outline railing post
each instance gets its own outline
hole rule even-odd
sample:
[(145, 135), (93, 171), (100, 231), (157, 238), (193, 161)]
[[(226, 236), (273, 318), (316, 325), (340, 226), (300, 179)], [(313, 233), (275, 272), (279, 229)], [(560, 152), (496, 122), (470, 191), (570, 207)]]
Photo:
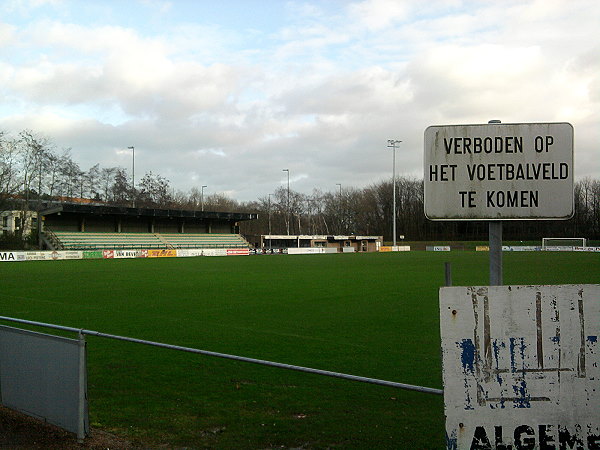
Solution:
[(78, 385), (79, 389), (78, 396), (78, 418), (77, 439), (78, 443), (83, 444), (86, 433), (86, 416), (85, 412), (86, 408), (87, 386), (86, 361), (86, 345), (85, 336), (82, 329), (78, 331), (79, 346), (79, 363), (78, 378), (79, 376)]
[(450, 287), (448, 286), (452, 286), (452, 274), (451, 263), (449, 262), (445, 262), (445, 286)]

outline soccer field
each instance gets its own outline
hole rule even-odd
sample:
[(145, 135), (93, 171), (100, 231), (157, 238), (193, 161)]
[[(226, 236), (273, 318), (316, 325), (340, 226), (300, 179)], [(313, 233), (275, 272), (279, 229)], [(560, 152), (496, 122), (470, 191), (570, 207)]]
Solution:
[[(1, 315), (51, 323), (179, 345), (412, 384), (441, 388), (438, 291), (444, 280), (444, 261), (452, 262), (454, 285), (486, 285), (488, 281), (488, 253), (462, 252), (413, 252), (409, 253), (118, 260), (98, 260), (8, 263), (0, 264), (2, 286)], [(439, 448), (444, 446), (443, 403), (441, 396), (357, 383), (88, 336), (89, 403), (91, 424), (148, 444), (221, 448), (322, 447), (357, 448)], [(504, 284), (599, 283), (600, 256), (593, 253), (527, 252), (504, 254)]]

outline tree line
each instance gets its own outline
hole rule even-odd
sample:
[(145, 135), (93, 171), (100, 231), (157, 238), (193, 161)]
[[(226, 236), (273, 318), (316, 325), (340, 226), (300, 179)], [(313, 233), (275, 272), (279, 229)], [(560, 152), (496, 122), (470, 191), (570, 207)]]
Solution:
[[(85, 199), (104, 204), (150, 208), (208, 210), (209, 211), (258, 213), (258, 220), (239, 223), (243, 234), (382, 235), (386, 241), (392, 241), (393, 193), (393, 179), (383, 180), (364, 188), (347, 187), (336, 192), (326, 192), (316, 189), (308, 194), (280, 187), (270, 194), (251, 202), (239, 202), (219, 192), (204, 196), (199, 188), (193, 187), (188, 192), (176, 191), (168, 179), (149, 171), (133, 186), (131, 174), (124, 167), (102, 167), (98, 164), (83, 170), (72, 157), (70, 149), (57, 150), (51, 141), (25, 129), (14, 137), (0, 132), (0, 212), (20, 204), (22, 208), (30, 208), (36, 201)], [(403, 237), (407, 240), (487, 240), (487, 222), (433, 222), (426, 219), (423, 213), (423, 180), (404, 176), (396, 178), (396, 221), (398, 242)], [(600, 239), (600, 179), (586, 178), (575, 182), (575, 217), (565, 221), (508, 221), (503, 227), (505, 240), (538, 240), (542, 237), (585, 237), (589, 239)]]

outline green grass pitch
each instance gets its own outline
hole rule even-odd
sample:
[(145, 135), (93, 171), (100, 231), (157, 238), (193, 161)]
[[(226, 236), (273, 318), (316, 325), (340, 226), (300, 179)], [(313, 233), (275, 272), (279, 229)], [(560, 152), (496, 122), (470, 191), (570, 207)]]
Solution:
[[(472, 252), (413, 252), (409, 253), (118, 260), (95, 260), (13, 263), (0, 263), (0, 315), (16, 317), (179, 345), (419, 385), (441, 388), (438, 289), (444, 282), (444, 261), (451, 261), (454, 285), (486, 285), (488, 281), (488, 254)], [(93, 425), (150, 445), (163, 444), (201, 448), (272, 448), (277, 447), (332, 448), (440, 448), (444, 446), (443, 397), (294, 372), (88, 336), (88, 359), (90, 420)], [(504, 254), (504, 284), (542, 284), (599, 283), (600, 254), (533, 252)]]

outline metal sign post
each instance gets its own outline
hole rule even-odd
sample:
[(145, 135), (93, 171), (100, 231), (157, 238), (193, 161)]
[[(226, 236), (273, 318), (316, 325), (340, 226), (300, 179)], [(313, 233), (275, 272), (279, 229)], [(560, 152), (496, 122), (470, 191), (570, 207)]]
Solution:
[[(503, 283), (503, 273), (502, 250), (502, 237), (503, 225), (501, 221), (491, 221), (489, 224), (489, 282), (490, 286), (501, 286)], [(488, 124), (501, 123), (501, 120), (489, 120)]]
[(503, 229), (501, 221), (491, 221), (489, 224), (489, 278), (490, 286), (501, 286), (503, 282), (502, 244), (502, 233)]

